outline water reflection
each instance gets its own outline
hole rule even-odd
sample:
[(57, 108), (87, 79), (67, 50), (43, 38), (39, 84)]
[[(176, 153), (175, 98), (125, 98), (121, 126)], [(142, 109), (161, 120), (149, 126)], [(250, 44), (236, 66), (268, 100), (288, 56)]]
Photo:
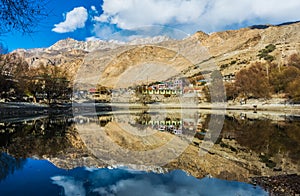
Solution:
[[(192, 142), (194, 137), (197, 124), (197, 119), (198, 115), (195, 111), (189, 112), (183, 112), (179, 110), (170, 110), (162, 111), (154, 109), (150, 110), (131, 110), (127, 111), (123, 110), (111, 113), (111, 117), (105, 116), (77, 116), (75, 121), (79, 122), (76, 126), (79, 134), (82, 140), (92, 154), (102, 161), (110, 165), (135, 165), (157, 167), (163, 166), (181, 154)], [(107, 122), (106, 126), (102, 127), (101, 125)]]
[(15, 158), (6, 154), (7, 153), (0, 153), (0, 182), (3, 180), (5, 180), (7, 176), (14, 174), (15, 171), (18, 170), (22, 169), (25, 163), (26, 163), (26, 159), (19, 158)]
[(40, 118), (28, 119), (24, 121), (6, 121), (0, 123), (0, 146), (2, 150), (8, 152), (18, 158), (25, 158), (29, 157), (36, 156), (42, 157), (43, 155), (54, 156), (71, 146), (70, 142), (67, 137), (67, 135), (73, 134), (70, 129), (72, 124), (73, 124), (70, 118), (65, 117), (61, 117), (51, 118)]
[[(192, 144), (198, 146), (204, 138), (208, 131), (208, 124), (212, 114), (206, 113), (197, 113), (197, 119), (193, 113), (182, 118), (177, 112), (162, 115), (158, 112), (152, 112), (142, 111), (129, 114), (125, 112), (117, 114), (111, 113), (100, 114), (96, 117), (92, 116), (78, 116), (73, 118), (64, 116), (58, 117), (47, 117), (28, 119), (21, 121), (8, 121), (0, 122), (0, 146), (3, 152), (8, 152), (18, 158), (23, 158), (35, 156), (41, 157), (45, 155), (51, 156), (55, 156), (69, 148), (73, 148), (75, 140), (81, 140), (74, 125), (88, 125), (95, 124), (100, 128), (104, 128), (110, 123), (116, 122), (123, 127), (124, 134), (129, 134), (137, 136), (152, 136), (155, 132), (149, 130), (164, 132), (168, 132), (174, 135), (184, 135), (193, 136)], [(238, 145), (248, 152), (252, 151), (258, 154), (261, 161), (266, 163), (267, 167), (280, 169), (280, 160), (284, 157), (291, 159), (294, 164), (299, 163), (300, 155), (300, 120), (296, 118), (287, 117), (275, 120), (264, 118), (250, 118), (244, 115), (227, 115), (221, 133), (216, 143), (223, 148), (228, 148), (233, 152), (242, 151), (236, 146), (229, 145), (230, 141), (235, 141)], [(120, 144), (126, 142), (123, 140)], [(147, 129), (149, 133), (146, 133)]]
[[(160, 160), (160, 156), (144, 156), (140, 164), (130, 165), (132, 168), (150, 171), (161, 171), (181, 169), (186, 171), (198, 178), (202, 178), (208, 174), (221, 179), (244, 181), (248, 181), (249, 177), (255, 176), (299, 173), (300, 145), (300, 120), (294, 117), (277, 115), (271, 115), (262, 117), (257, 114), (242, 114), (235, 112), (228, 113), (225, 119), (223, 128), (215, 145), (207, 150), (202, 144), (206, 142), (205, 136), (212, 135), (209, 129), (209, 124), (213, 114), (206, 111), (189, 111), (184, 114), (174, 111), (161, 113), (157, 111), (121, 111), (100, 113), (96, 116), (85, 115), (73, 117), (69, 116), (36, 117), (19, 120), (12, 119), (0, 120), (0, 148), (2, 153), (0, 157), (1, 171), (0, 177), (5, 181), (6, 177), (12, 175), (16, 170), (21, 169), (27, 164), (26, 158), (35, 157), (39, 159), (47, 159), (60, 168), (72, 169), (79, 167), (106, 167), (118, 163), (123, 163), (129, 159), (136, 161), (126, 153), (114, 154), (113, 145), (138, 153), (159, 148), (172, 140), (173, 144), (167, 147), (173, 154), (176, 147), (185, 146), (167, 164), (161, 164), (162, 168), (151, 167), (142, 163)], [(57, 185), (63, 186), (65, 178), (53, 178)], [(169, 152), (160, 151), (163, 158), (169, 158)], [(205, 156), (199, 156), (199, 151), (206, 151)], [(97, 146), (95, 140), (100, 142), (101, 146)], [(96, 140), (100, 136), (105, 139)], [(107, 187), (106, 191), (111, 190)]]
[(244, 183), (232, 181), (225, 181), (207, 177), (200, 180), (186, 174), (185, 172), (177, 170), (163, 174), (132, 170), (124, 168), (112, 169), (105, 168), (99, 169), (82, 167), (66, 171), (55, 167), (47, 161), (43, 161), (32, 159), (27, 159), (22, 169), (17, 170), (10, 176), (10, 180), (0, 182), (0, 186), (1, 194), (6, 195), (65, 195), (69, 196), (74, 195), (99, 195), (103, 196), (114, 195), (151, 195), (155, 196), (166, 195), (251, 195), (268, 195), (265, 191), (258, 187)]
[[(222, 144), (222, 140), (236, 140), (240, 146), (244, 147), (247, 150), (256, 152), (259, 156), (260, 161), (266, 164), (267, 167), (273, 168), (277, 169), (282, 170), (283, 163), (283, 159), (289, 159), (296, 165), (300, 163), (300, 119), (290, 116), (282, 116), (281, 120), (274, 120), (266, 118), (261, 119), (249, 118), (246, 116), (241, 117), (227, 116), (225, 120), (224, 126), (222, 131), (221, 136), (218, 142)], [(229, 147), (224, 144), (223, 144), (224, 147)], [(236, 149), (232, 148), (231, 150), (235, 151)]]
[(260, 188), (255, 188), (255, 187), (245, 183), (231, 182), (210, 178), (204, 178), (200, 180), (190, 176), (181, 171), (177, 170), (164, 174), (159, 174), (151, 172), (148, 173), (140, 171), (135, 171), (123, 169), (114, 169), (110, 170), (104, 169), (97, 169), (81, 175), (84, 175), (77, 179), (72, 176), (56, 176), (52, 177), (53, 183), (64, 188), (65, 195), (104, 195), (102, 196), (111, 195), (120, 195), (124, 196), (141, 195), (145, 195), (145, 194), (154, 196), (169, 195), (181, 196), (186, 195), (248, 195), (252, 194), (257, 195), (268, 195)]

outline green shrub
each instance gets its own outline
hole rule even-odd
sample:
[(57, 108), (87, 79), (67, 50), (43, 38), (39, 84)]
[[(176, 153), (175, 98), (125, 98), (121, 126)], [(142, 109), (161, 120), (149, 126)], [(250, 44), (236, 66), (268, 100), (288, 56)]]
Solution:
[(256, 55), (260, 58), (258, 59), (263, 59), (267, 61), (271, 62), (276, 59), (275, 58), (275, 57), (269, 54), (269, 53), (273, 52), (276, 48), (276, 46), (272, 44), (268, 44), (270, 45), (267, 45), (264, 49), (260, 50), (258, 55)]
[(236, 60), (232, 60), (230, 63), (230, 65), (232, 65), (236, 64), (237, 61)]

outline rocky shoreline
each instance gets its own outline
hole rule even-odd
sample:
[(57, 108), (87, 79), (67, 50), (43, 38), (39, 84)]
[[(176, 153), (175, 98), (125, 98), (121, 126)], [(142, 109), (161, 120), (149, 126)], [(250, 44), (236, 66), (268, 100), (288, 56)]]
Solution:
[[(254, 103), (249, 103), (241, 105), (240, 104), (228, 102), (229, 103), (200, 103), (196, 105), (194, 104), (164, 103), (147, 104), (147, 106), (141, 104), (123, 103), (79, 103), (55, 104), (50, 106), (45, 104), (40, 104), (20, 102), (13, 103), (12, 101), (7, 103), (0, 103), (0, 117), (8, 116), (6, 117), (15, 116), (26, 116), (52, 113), (58, 114), (67, 112), (71, 114), (74, 112), (79, 112), (80, 113), (85, 112), (89, 112), (92, 108), (93, 112), (97, 107), (97, 111), (101, 111), (122, 110), (125, 108), (132, 110), (141, 109), (189, 109), (212, 110), (215, 112), (219, 111), (250, 111), (255, 113), (262, 112), (279, 112), (284, 114), (300, 116), (300, 104), (272, 104), (274, 103), (266, 104), (262, 103), (258, 104)], [(77, 109), (81, 111), (77, 111)]]
[(262, 187), (267, 191), (268, 191), (270, 195), (300, 195), (300, 176), (296, 174), (291, 174), (289, 175), (283, 175), (267, 177), (257, 177), (251, 178), (251, 183)]

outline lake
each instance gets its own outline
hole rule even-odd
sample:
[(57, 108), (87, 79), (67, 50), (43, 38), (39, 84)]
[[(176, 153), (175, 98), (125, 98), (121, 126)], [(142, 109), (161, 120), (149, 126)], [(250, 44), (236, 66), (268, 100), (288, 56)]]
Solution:
[(253, 183), (252, 178), (263, 176), (275, 176), (289, 174), (299, 174), (300, 130), (300, 117), (278, 113), (268, 113), (248, 111), (228, 111), (224, 114), (217, 111), (203, 110), (145, 110), (120, 110), (82, 114), (75, 116), (65, 115), (4, 118), (0, 119), (0, 144), (1, 148), (0, 161), (0, 187), (1, 195), (268, 195), (268, 191)]

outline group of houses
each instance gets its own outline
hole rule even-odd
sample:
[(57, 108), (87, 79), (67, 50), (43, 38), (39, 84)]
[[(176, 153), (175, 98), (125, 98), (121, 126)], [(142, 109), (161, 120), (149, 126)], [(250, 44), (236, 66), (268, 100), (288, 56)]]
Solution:
[(89, 99), (101, 102), (110, 102), (111, 100), (111, 94), (112, 94), (110, 90), (104, 87), (100, 87), (102, 88), (91, 88), (88, 90), (78, 90), (73, 92), (73, 99), (76, 100), (84, 100)]
[(158, 120), (142, 121), (141, 124), (144, 125), (150, 126), (154, 129), (161, 131), (164, 131), (172, 133), (176, 135), (180, 135), (184, 133), (182, 132), (189, 130), (189, 131), (193, 131), (194, 130), (196, 126), (196, 121), (195, 123), (194, 119), (184, 119), (178, 120), (180, 119), (174, 120), (169, 119), (165, 120)]
[(186, 82), (182, 79), (177, 79), (173, 81), (171, 81), (159, 82), (152, 85), (150, 85), (143, 89), (142, 93), (144, 94), (155, 95), (182, 95), (187, 94), (194, 93), (198, 94), (198, 97), (200, 97), (204, 87), (208, 82), (208, 81), (204, 79), (202, 80), (197, 81), (196, 84), (193, 84)]
[[(194, 93), (192, 94), (196, 94), (199, 100), (204, 99), (204, 95), (203, 91), (206, 85), (210, 83), (209, 79), (204, 79), (198, 80), (193, 84), (190, 83), (181, 78), (177, 78), (179, 79), (174, 79), (170, 81), (157, 82), (147, 85), (139, 86), (140, 89), (138, 91), (144, 95), (154, 95), (152, 96), (166, 95), (170, 96), (171, 95), (179, 96)], [(90, 99), (101, 102), (110, 102), (113, 96), (116, 100), (116, 98), (120, 98), (124, 96), (131, 97), (135, 94), (136, 89), (128, 88), (130, 89), (117, 89), (119, 90), (112, 89), (108, 89), (102, 86), (96, 88), (92, 88), (88, 90), (82, 91), (84, 90), (73, 92), (73, 97), (76, 99)], [(230, 74), (223, 77), (223, 81), (228, 82), (233, 82), (235, 77), (234, 74)]]
[(183, 89), (184, 83), (183, 85), (183, 80), (179, 79), (177, 79), (173, 81), (158, 82), (148, 86), (145, 89), (144, 87), (142, 92), (143, 94), (158, 95), (178, 95), (183, 93)]
[(102, 88), (93, 88), (89, 90), (88, 98), (92, 99), (96, 101), (103, 102), (110, 102), (111, 100), (111, 91), (108, 89), (104, 87), (100, 87)]

